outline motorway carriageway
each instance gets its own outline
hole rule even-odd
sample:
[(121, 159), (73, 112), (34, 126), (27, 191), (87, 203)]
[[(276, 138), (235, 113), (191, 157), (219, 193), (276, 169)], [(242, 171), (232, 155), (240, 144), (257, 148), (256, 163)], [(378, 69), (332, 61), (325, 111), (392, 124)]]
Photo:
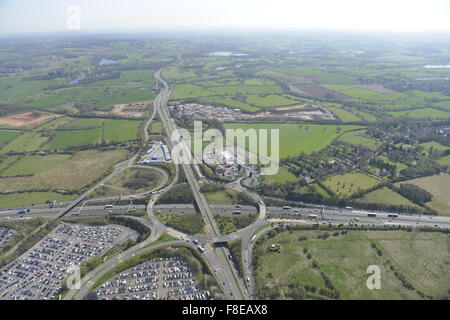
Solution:
[[(389, 217), (387, 212), (378, 212), (357, 210), (337, 209), (324, 209), (324, 220), (328, 220), (349, 222), (365, 224), (379, 223), (383, 222), (387, 224), (418, 225), (445, 228), (450, 228), (450, 217), (412, 214), (398, 214), (398, 218)], [(90, 216), (112, 214), (126, 214), (128, 209), (137, 210), (134, 212), (145, 212), (147, 206), (143, 205), (120, 205), (108, 210), (103, 206), (83, 206), (82, 210), (78, 207), (74, 208), (69, 214), (69, 216), (77, 215), (84, 216)], [(13, 219), (38, 217), (49, 218), (53, 217), (60, 212), (60, 208), (33, 208), (31, 212), (24, 215), (17, 214), (17, 209), (0, 211), (0, 220), (8, 220)], [(321, 210), (316, 208), (306, 208), (300, 207), (287, 210), (282, 207), (267, 207), (267, 215), (276, 214), (290, 215), (292, 217), (287, 219), (294, 220), (298, 218), (307, 219), (309, 215), (316, 215), (318, 220), (321, 220)], [(241, 215), (257, 213), (255, 208), (250, 206), (241, 206), (238, 208), (234, 205), (210, 205), (214, 214), (231, 214), (240, 211)], [(155, 213), (159, 211), (168, 214), (190, 214), (195, 213), (194, 206), (187, 204), (159, 205), (154, 206)], [(375, 213), (377, 217), (368, 217), (368, 213)], [(279, 219), (275, 216), (272, 220), (287, 220), (285, 219)]]
[[(324, 220), (351, 222), (354, 224), (376, 224), (409, 225), (426, 226), (444, 228), (450, 228), (450, 217), (412, 214), (398, 214), (398, 217), (389, 217), (387, 212), (381, 212), (341, 209), (323, 209)], [(321, 209), (305, 208), (295, 208), (287, 210), (280, 207), (267, 207), (268, 215), (273, 214), (288, 214), (295, 218), (308, 218), (309, 215), (316, 215), (318, 220), (322, 220), (321, 215)], [(376, 217), (369, 217), (368, 214), (376, 214)], [(275, 216), (274, 219), (279, 220)]]
[[(89, 216), (113, 214), (126, 214), (130, 209), (135, 212), (146, 212), (146, 205), (119, 205), (114, 207), (111, 209), (105, 209), (105, 206), (79, 206), (72, 209), (67, 216)], [(19, 209), (0, 211), (0, 220), (17, 219), (21, 217), (35, 217), (50, 218), (55, 216), (60, 212), (60, 208), (33, 208), (30, 213), (20, 215), (17, 213)], [(233, 205), (211, 205), (214, 214), (222, 214), (233, 215), (237, 211), (241, 212), (241, 215), (257, 214), (257, 211), (255, 207), (247, 206), (242, 206), (239, 208)], [(154, 206), (154, 211), (156, 212), (160, 211), (166, 214), (192, 214), (196, 213), (193, 205), (185, 204), (187, 205), (158, 205)]]

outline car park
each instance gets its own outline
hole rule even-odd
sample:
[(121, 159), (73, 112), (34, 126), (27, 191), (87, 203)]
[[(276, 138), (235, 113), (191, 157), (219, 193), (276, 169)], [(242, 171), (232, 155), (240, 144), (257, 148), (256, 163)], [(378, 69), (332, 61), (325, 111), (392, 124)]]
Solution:
[(166, 299), (189, 300), (202, 300), (211, 299), (208, 291), (201, 290), (188, 264), (178, 257), (172, 257), (168, 258), (154, 258), (122, 272), (112, 279), (107, 281), (99, 286), (94, 291), (98, 298), (102, 300), (147, 300)]
[(62, 289), (62, 283), (72, 270), (95, 256), (101, 256), (121, 240), (125, 240), (124, 234), (125, 228), (120, 226), (111, 225), (103, 226), (94, 226), (61, 222), (55, 229), (34, 246), (28, 250), (2, 271), (3, 276), (0, 280), (0, 299), (34, 300), (45, 299), (52, 299)]

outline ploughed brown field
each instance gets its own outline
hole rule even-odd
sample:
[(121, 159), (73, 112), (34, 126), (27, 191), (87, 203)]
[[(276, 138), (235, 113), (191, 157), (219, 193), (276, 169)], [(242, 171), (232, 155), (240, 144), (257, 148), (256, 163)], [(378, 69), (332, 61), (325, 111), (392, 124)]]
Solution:
[(58, 115), (49, 115), (43, 114), (36, 112), (29, 112), (25, 113), (11, 115), (6, 117), (0, 118), (0, 124), (8, 125), (13, 127), (32, 126), (36, 126), (51, 119), (60, 116)]
[(384, 94), (395, 93), (395, 91), (388, 89), (381, 85), (359, 85), (360, 88), (369, 90), (375, 92)]
[(291, 88), (294, 91), (300, 94), (320, 99), (330, 99), (328, 98), (337, 99), (342, 99), (340, 100), (349, 99), (353, 98), (349, 96), (329, 89), (321, 86), (322, 85), (312, 85), (306, 84), (308, 85), (292, 85)]
[(304, 77), (309, 80), (318, 83), (316, 82), (326, 81), (327, 79), (318, 75), (309, 75)]
[(138, 119), (144, 117), (144, 112), (141, 112), (146, 109), (148, 105), (148, 102), (144, 101), (146, 102), (140, 102), (128, 104), (119, 104), (113, 105), (113, 108), (108, 112), (96, 112), (97, 115), (102, 116), (109, 116), (111, 115), (126, 118), (134, 118)]

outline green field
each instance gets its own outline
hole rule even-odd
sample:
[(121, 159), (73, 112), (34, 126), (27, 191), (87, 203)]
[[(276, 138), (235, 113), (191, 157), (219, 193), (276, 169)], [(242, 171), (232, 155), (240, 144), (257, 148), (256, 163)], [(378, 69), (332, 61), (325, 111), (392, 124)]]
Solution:
[(196, 78), (199, 77), (192, 71), (186, 71), (182, 70), (179, 66), (170, 66), (166, 68), (165, 68), (163, 72), (163, 76), (170, 81), (170, 80), (174, 81), (178, 81)]
[(399, 194), (384, 186), (383, 188), (373, 191), (367, 194), (359, 201), (363, 203), (374, 203), (390, 205), (410, 207), (419, 207), (413, 203)]
[(101, 137), (101, 133), (100, 129), (93, 129), (87, 130), (59, 131), (55, 132), (53, 136), (50, 140), (45, 146), (44, 149), (62, 149), (75, 146), (80, 146), (90, 144), (97, 144)]
[(41, 92), (48, 86), (55, 85), (59, 82), (53, 80), (49, 81), (44, 80), (32, 81), (23, 81), (22, 78), (4, 78), (0, 80), (0, 101), (5, 102), (10, 102), (22, 99), (29, 96), (32, 96)]
[(335, 84), (331, 85), (322, 85), (327, 88), (344, 94), (352, 97), (356, 99), (367, 100), (382, 100), (395, 98), (396, 97), (392, 97), (388, 94), (385, 94), (373, 91), (352, 86), (346, 85)]
[(0, 173), (13, 163), (15, 161), (20, 157), (18, 156), (7, 156), (9, 157), (4, 157), (0, 158)]
[(211, 192), (206, 192), (205, 194), (206, 200), (207, 198), (208, 203), (216, 205), (233, 205), (238, 204), (236, 197), (238, 193), (238, 192), (232, 189), (227, 188), (223, 191)]
[(326, 109), (327, 109), (337, 116), (342, 122), (359, 122), (362, 120), (354, 114), (348, 111), (341, 108), (335, 107), (326, 107)]
[(252, 79), (247, 79), (242, 83), (245, 85), (272, 85), (276, 84), (274, 81), (265, 79), (257, 78), (250, 78)]
[(279, 172), (275, 175), (270, 175), (262, 176), (262, 179), (263, 183), (268, 184), (281, 184), (291, 182), (296, 182), (298, 179), (295, 175), (290, 172), (284, 167), (279, 167)]
[(28, 192), (24, 193), (0, 194), (0, 208), (12, 208), (16, 207), (47, 203), (55, 201), (59, 202), (70, 201), (75, 199), (78, 195), (66, 195), (58, 193), (52, 192)]
[(55, 155), (43, 156), (31, 155), (23, 157), (22, 159), (18, 161), (11, 167), (3, 172), (2, 176), (9, 176), (41, 174), (42, 173), (50, 170), (54, 167), (69, 160), (72, 156), (68, 154), (53, 154)]
[(48, 137), (44, 136), (38, 132), (33, 131), (24, 133), (6, 145), (1, 149), (1, 153), (4, 154), (11, 152), (31, 152), (39, 150), (48, 140)]
[(86, 84), (88, 86), (133, 86), (140, 85), (144, 83), (148, 86), (153, 86), (154, 82), (153, 76), (154, 70), (129, 70), (121, 72), (121, 76), (119, 78), (107, 80), (101, 80)]
[(18, 102), (22, 105), (30, 107), (38, 108), (45, 107), (50, 107), (60, 105), (66, 103), (68, 99), (63, 95), (53, 94), (49, 93), (45, 93), (39, 94), (29, 98), (23, 100)]
[(254, 86), (250, 85), (240, 85), (238, 86), (227, 86), (213, 87), (209, 89), (217, 95), (233, 95), (240, 94), (244, 95), (261, 94), (269, 94), (284, 93), (280, 86), (264, 86), (258, 85)]
[(367, 148), (373, 150), (377, 149), (380, 144), (380, 142), (364, 135), (365, 131), (351, 131), (353, 132), (348, 132), (339, 137), (338, 140), (339, 141), (353, 145), (362, 146)]
[(60, 127), (67, 125), (72, 122), (77, 120), (74, 118), (73, 118), (65, 116), (61, 117), (55, 118), (39, 126), (36, 130), (44, 132), (51, 132)]
[(295, 77), (300, 77), (304, 79), (296, 79), (296, 81), (302, 80), (303, 83), (306, 80), (313, 81), (307, 78), (312, 77), (318, 77), (320, 81), (323, 81), (329, 83), (346, 83), (353, 80), (353, 77), (349, 77), (340, 75), (329, 70), (325, 67), (295, 66), (288, 69), (281, 68), (266, 72), (269, 74), (272, 74), (279, 77), (281, 73), (283, 74)]
[(12, 141), (20, 135), (21, 133), (17, 131), (0, 131), (0, 148), (5, 145)]
[(430, 202), (426, 205), (436, 210), (439, 214), (444, 215), (450, 216), (450, 175), (446, 174), (439, 175), (421, 178), (416, 179), (407, 181), (404, 183), (412, 184), (416, 185), (424, 189), (433, 195), (433, 200)]
[(450, 117), (450, 113), (441, 110), (430, 108), (425, 108), (421, 109), (409, 110), (401, 111), (389, 112), (387, 113), (395, 117), (406, 117), (422, 119), (429, 118), (439, 118), (446, 119)]
[[(294, 124), (268, 124), (258, 123), (250, 124), (227, 123), (223, 125), (227, 129), (241, 129), (245, 130), (250, 129), (268, 129), (270, 134), (270, 129), (275, 129), (279, 130), (280, 139), (279, 150), (281, 159), (291, 156), (297, 156), (304, 152), (307, 154), (322, 150), (332, 143), (335, 138), (344, 132), (360, 128), (359, 126), (343, 125), (324, 125)], [(267, 150), (259, 150), (260, 154), (262, 152), (267, 155)], [(271, 146), (269, 145), (269, 151)]]
[(266, 108), (269, 107), (286, 106), (290, 105), (299, 104), (301, 103), (301, 101), (289, 99), (283, 96), (279, 95), (276, 95), (270, 94), (268, 95), (248, 95), (247, 98), (247, 103), (254, 105), (258, 107)]
[(54, 154), (46, 156), (27, 156), (18, 161), (6, 171), (12, 173), (28, 174), (32, 176), (12, 177), (0, 177), (0, 190), (11, 191), (38, 190), (76, 190), (89, 184), (103, 174), (107, 173), (113, 164), (119, 161), (124, 160), (128, 153), (126, 150), (116, 150), (100, 152), (93, 150), (77, 152), (71, 156), (67, 155)]
[(370, 176), (357, 172), (353, 172), (349, 173), (341, 174), (332, 176), (322, 181), (322, 183), (341, 197), (347, 197), (357, 192), (365, 190), (375, 186), (380, 183), (380, 181)]
[(365, 112), (358, 110), (354, 110), (355, 114), (360, 118), (361, 118), (366, 121), (370, 122), (374, 122), (377, 121), (377, 117), (367, 112)]
[(77, 130), (62, 130), (65, 128), (53, 132), (51, 140), (46, 144), (45, 148), (50, 149), (61, 149), (73, 146), (79, 146), (89, 144), (97, 144), (104, 136), (105, 142), (121, 142), (137, 140), (138, 136), (137, 133), (140, 121), (134, 120), (123, 120), (101, 119), (86, 119), (78, 120), (69, 124), (70, 127), (77, 128), (91, 128), (93, 129)]
[(171, 95), (171, 99), (175, 100), (191, 98), (200, 97), (204, 97), (214, 95), (214, 93), (196, 86), (187, 84), (179, 84), (181, 85), (176, 85)]
[[(263, 244), (261, 249), (253, 253), (260, 256), (256, 269), (256, 285), (262, 299), (328, 299), (327, 294), (337, 292), (340, 299), (372, 299), (389, 300), (422, 299), (415, 290), (406, 289), (393, 270), (420, 291), (435, 298), (447, 296), (450, 285), (448, 280), (448, 236), (442, 233), (413, 233), (402, 231), (349, 231), (345, 233), (329, 231), (313, 231), (304, 230), (291, 232), (286, 231), (279, 233)], [(366, 271), (369, 265), (378, 265), (381, 269), (381, 290), (369, 290), (365, 284), (369, 276)], [(268, 250), (272, 244), (279, 245), (282, 253), (273, 253)], [(322, 273), (329, 281), (328, 287)]]

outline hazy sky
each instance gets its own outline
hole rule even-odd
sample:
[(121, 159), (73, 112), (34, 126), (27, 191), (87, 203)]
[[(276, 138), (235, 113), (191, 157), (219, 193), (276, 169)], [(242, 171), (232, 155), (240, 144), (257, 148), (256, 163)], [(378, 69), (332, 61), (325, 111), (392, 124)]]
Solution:
[[(91, 31), (101, 31), (125, 29), (140, 29), (150, 31), (205, 28), (212, 29), (241, 28), (307, 28), (352, 30), (407, 31), (450, 31), (450, 0), (0, 0), (0, 33), (17, 33), (68, 30), (67, 23), (69, 16), (66, 9), (74, 4), (81, 9), (80, 30)], [(77, 21), (72, 19), (68, 22)]]

